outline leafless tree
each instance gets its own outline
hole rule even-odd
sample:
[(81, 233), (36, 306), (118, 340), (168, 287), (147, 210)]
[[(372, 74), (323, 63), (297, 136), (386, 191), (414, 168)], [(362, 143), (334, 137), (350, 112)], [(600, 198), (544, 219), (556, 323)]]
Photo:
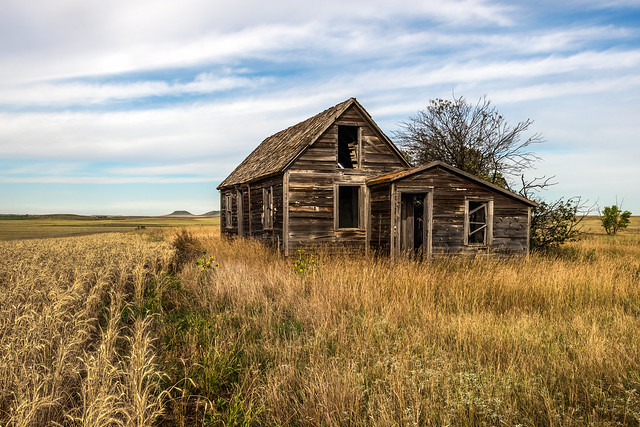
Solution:
[[(523, 172), (531, 168), (539, 158), (529, 150), (530, 145), (545, 142), (539, 132), (523, 139), (523, 135), (534, 121), (528, 119), (511, 126), (485, 96), (474, 105), (468, 102), (465, 98), (453, 95), (453, 100), (439, 99), (431, 100), (428, 106), (400, 125), (401, 129), (394, 133), (396, 140), (405, 151), (413, 164), (422, 164), (436, 160), (440, 160), (494, 183), (511, 189)], [(544, 178), (529, 182), (531, 191), (551, 184), (549, 179)], [(527, 182), (522, 178), (522, 184)]]

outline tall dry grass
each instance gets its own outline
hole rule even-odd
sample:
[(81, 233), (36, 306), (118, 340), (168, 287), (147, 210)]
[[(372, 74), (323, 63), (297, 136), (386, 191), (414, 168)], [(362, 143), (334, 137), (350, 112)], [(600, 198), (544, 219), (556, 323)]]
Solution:
[[(0, 243), (0, 356), (0, 424), (5, 425), (253, 425), (615, 425), (640, 424), (640, 234), (613, 236), (591, 235), (565, 246), (559, 253), (509, 259), (439, 259), (423, 263), (318, 251), (297, 264), (254, 241), (220, 239), (218, 227), (197, 227), (186, 231), (158, 230), (153, 234), (120, 234)], [(216, 261), (203, 269), (198, 257)]]
[(105, 234), (85, 237), (0, 242), (0, 421), (1, 425), (148, 425), (163, 412), (156, 389), (161, 372), (154, 358), (154, 343), (151, 334), (153, 319), (148, 316), (128, 314), (141, 304), (140, 296), (146, 288), (153, 286), (172, 261), (173, 250), (167, 243), (150, 241), (141, 235)]
[(243, 422), (265, 424), (350, 425), (430, 425), (521, 424), (526, 425), (639, 424), (640, 416), (640, 235), (592, 236), (571, 244), (555, 255), (534, 255), (527, 259), (441, 259), (426, 263), (398, 262), (359, 255), (315, 253), (318, 271), (305, 275), (293, 271), (292, 262), (251, 241), (221, 241), (217, 229), (201, 230), (196, 237), (220, 265), (215, 271), (203, 271), (191, 263), (180, 272), (181, 292), (187, 295), (193, 329), (185, 329), (176, 348), (182, 359), (201, 367), (190, 372), (193, 393), (205, 400), (198, 419), (224, 423)]

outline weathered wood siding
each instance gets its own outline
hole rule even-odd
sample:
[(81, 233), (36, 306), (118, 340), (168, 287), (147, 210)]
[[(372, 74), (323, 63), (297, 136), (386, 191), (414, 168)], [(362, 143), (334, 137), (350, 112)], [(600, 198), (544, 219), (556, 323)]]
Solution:
[[(307, 247), (319, 244), (328, 245), (336, 244), (342, 247), (347, 246), (365, 249), (368, 193), (365, 183), (367, 179), (389, 172), (402, 170), (405, 166), (379, 133), (360, 113), (356, 107), (352, 105), (288, 168), (288, 248), (290, 252), (298, 248)], [(362, 212), (359, 230), (339, 230), (335, 228), (334, 217), (334, 198), (335, 188), (337, 184), (361, 186), (360, 205)], [(338, 128), (340, 124), (360, 126), (361, 153), (360, 167), (352, 169), (339, 169), (337, 162), (338, 138)]]
[[(264, 179), (250, 184), (251, 204), (251, 236), (277, 246), (282, 245), (283, 229), (283, 175), (277, 175), (277, 176)], [(265, 228), (263, 224), (263, 189), (273, 187), (273, 205), (274, 211), (273, 224), (273, 228)]]
[[(221, 189), (220, 192), (220, 209), (221, 213), (220, 220), (221, 231), (222, 235), (227, 237), (236, 236), (238, 231), (237, 226), (237, 207), (235, 197), (236, 193), (234, 189)], [(231, 221), (227, 223), (226, 207), (225, 203), (228, 195), (230, 195), (232, 204), (231, 209)]]
[(390, 197), (391, 191), (389, 183), (369, 188), (370, 206), (370, 247), (376, 252), (389, 255), (390, 250), (391, 226), (391, 199)]
[[(433, 200), (432, 250), (434, 255), (460, 253), (481, 253), (526, 254), (528, 250), (529, 207), (522, 203), (470, 180), (440, 168), (436, 168), (394, 181), (396, 191), (432, 188)], [(464, 245), (465, 200), (468, 196), (493, 201), (493, 238), (490, 246)], [(386, 215), (390, 216), (390, 202), (385, 202), (383, 194), (391, 194), (391, 183), (386, 183), (369, 187), (372, 200), (371, 212), (372, 236), (370, 243), (372, 247), (388, 253), (392, 226), (390, 218), (388, 224), (384, 220), (385, 210), (389, 209)], [(375, 238), (376, 222), (382, 224), (380, 236)]]
[[(282, 244), (283, 230), (283, 187), (282, 174), (247, 184), (243, 184), (233, 188), (221, 190), (221, 233), (227, 237), (238, 236), (239, 231), (238, 210), (238, 189), (241, 189), (243, 210), (242, 221), (244, 237), (252, 237), (260, 239), (271, 244), (278, 245)], [(273, 228), (264, 228), (263, 223), (263, 189), (267, 187), (273, 187), (273, 203), (274, 209)], [(232, 205), (231, 224), (226, 224), (226, 219), (224, 201), (227, 194), (231, 194)]]

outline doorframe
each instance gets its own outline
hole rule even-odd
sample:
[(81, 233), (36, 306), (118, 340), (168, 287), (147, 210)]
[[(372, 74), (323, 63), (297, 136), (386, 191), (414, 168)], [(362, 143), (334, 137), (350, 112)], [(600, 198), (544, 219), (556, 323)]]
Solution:
[(400, 187), (392, 183), (391, 188), (391, 223), (392, 221), (390, 246), (391, 258), (402, 257), (402, 243), (401, 239), (402, 231), (402, 198), (403, 194), (425, 194), (425, 201), (427, 205), (423, 215), (425, 215), (424, 227), (426, 227), (426, 239), (422, 242), (425, 247), (425, 251), (423, 251), (423, 258), (428, 259), (432, 258), (433, 220), (433, 186), (423, 187)]

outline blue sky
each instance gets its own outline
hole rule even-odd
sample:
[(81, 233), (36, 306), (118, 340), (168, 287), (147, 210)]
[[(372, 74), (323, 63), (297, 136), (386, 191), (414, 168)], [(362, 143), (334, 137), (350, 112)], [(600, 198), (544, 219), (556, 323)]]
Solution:
[(336, 1), (310, 2), (290, 1), (110, 0), (3, 0), (0, 25), (0, 213), (56, 213), (162, 215), (178, 209), (200, 214), (220, 207), (216, 186), (264, 138), (354, 95), (389, 136), (401, 122), (427, 105), (429, 99), (462, 96), (474, 102), (485, 94), (510, 122), (534, 119), (531, 131), (541, 133), (547, 142), (534, 147), (541, 160), (529, 176), (555, 175), (558, 184), (540, 195), (543, 199), (580, 196), (603, 207), (622, 200), (624, 208), (640, 215), (640, 0), (516, 1)]

